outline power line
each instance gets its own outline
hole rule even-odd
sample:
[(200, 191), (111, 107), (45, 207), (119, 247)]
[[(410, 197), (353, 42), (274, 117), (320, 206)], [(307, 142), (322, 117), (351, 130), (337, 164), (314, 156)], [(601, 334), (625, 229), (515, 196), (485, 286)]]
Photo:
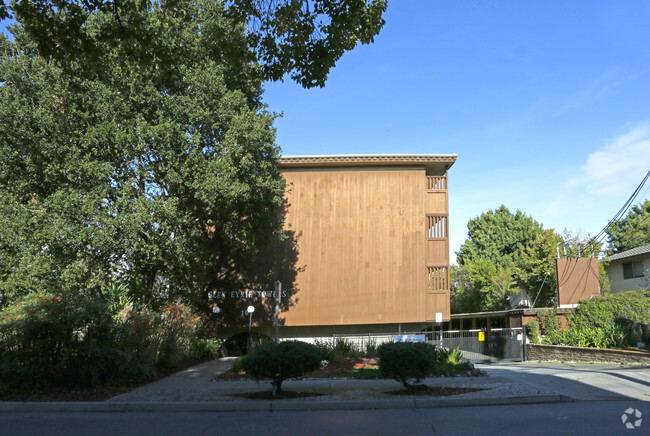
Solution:
[(650, 176), (650, 172), (649, 170), (639, 185), (621, 208), (617, 213), (606, 225), (599, 233), (586, 242), (587, 245), (593, 242), (602, 242), (600, 241), (606, 234), (606, 232), (612, 224), (626, 214), (628, 210), (633, 203)]

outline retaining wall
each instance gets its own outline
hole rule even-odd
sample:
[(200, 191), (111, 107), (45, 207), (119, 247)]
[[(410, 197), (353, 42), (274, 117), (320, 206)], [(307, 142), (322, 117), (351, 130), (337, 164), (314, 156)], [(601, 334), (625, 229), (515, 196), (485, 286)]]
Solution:
[(637, 363), (650, 365), (650, 353), (646, 352), (605, 349), (562, 346), (534, 344), (526, 344), (526, 360), (551, 361), (555, 360), (564, 361), (608, 362), (617, 363)]

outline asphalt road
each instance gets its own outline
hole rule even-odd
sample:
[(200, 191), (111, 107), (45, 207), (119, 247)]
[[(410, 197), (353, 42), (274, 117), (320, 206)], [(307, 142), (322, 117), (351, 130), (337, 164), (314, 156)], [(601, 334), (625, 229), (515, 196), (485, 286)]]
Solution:
[[(171, 413), (10, 413), (0, 414), (0, 434), (5, 435), (253, 435), (463, 435), (469, 434), (486, 435), (583, 435), (650, 435), (650, 403), (638, 401), (591, 401), (583, 402), (526, 405), (463, 407), (449, 408), (336, 411)], [(621, 418), (629, 407), (642, 413), (640, 426), (630, 429), (626, 428)]]
[(582, 363), (562, 363), (546, 362), (542, 363), (528, 362), (523, 363), (517, 362), (508, 363), (502, 362), (480, 365), (476, 366), (487, 371), (492, 377), (503, 377), (515, 382), (519, 382), (582, 401), (619, 400), (634, 399), (632, 400), (650, 401), (650, 366), (629, 366)]

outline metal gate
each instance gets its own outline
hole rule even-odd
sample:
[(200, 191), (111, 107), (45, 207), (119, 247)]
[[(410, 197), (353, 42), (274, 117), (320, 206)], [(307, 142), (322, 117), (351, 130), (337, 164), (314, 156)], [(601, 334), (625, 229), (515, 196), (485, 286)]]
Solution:
[(437, 346), (448, 348), (458, 348), (463, 352), (463, 357), (471, 361), (487, 361), (500, 360), (523, 361), (525, 353), (525, 336), (522, 328), (502, 328), (504, 329), (476, 330), (469, 330), (447, 331), (435, 332), (435, 342)]

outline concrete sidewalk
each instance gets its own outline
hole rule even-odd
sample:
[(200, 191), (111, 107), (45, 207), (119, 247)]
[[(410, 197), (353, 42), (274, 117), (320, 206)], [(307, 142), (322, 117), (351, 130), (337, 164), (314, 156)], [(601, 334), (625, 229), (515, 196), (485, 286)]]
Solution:
[[(187, 369), (164, 379), (112, 398), (104, 402), (86, 403), (0, 403), (0, 412), (19, 411), (131, 411), (254, 411), (381, 409), (516, 404), (573, 401), (573, 397), (548, 390), (541, 386), (502, 376), (436, 378), (425, 379), (423, 383), (429, 386), (479, 388), (484, 390), (464, 394), (440, 397), (410, 396), (394, 396), (387, 392), (403, 389), (402, 385), (394, 380), (311, 379), (288, 380), (283, 383), (283, 390), (326, 394), (321, 396), (271, 401), (267, 400), (251, 400), (233, 395), (242, 393), (272, 390), (269, 382), (213, 380), (216, 375), (229, 370), (233, 358), (225, 358), (208, 362)], [(481, 365), (481, 369), (491, 372), (490, 365)]]
[(270, 411), (384, 409), (477, 406), (578, 401), (631, 400), (650, 401), (650, 367), (589, 364), (522, 362), (480, 364), (476, 367), (487, 372), (488, 376), (476, 377), (427, 378), (423, 383), (429, 386), (480, 388), (484, 390), (463, 394), (440, 397), (408, 396), (394, 396), (387, 392), (404, 389), (401, 384), (393, 380), (318, 379), (288, 380), (283, 383), (283, 390), (320, 393), (326, 395), (302, 398), (277, 400), (251, 400), (233, 395), (244, 393), (272, 390), (269, 382), (215, 380), (215, 376), (231, 368), (232, 358), (224, 358), (200, 364), (158, 381), (102, 402), (74, 403), (70, 402), (48, 403), (44, 402), (0, 403), (0, 412), (107, 412), (130, 411), (185, 412), (221, 411)]

